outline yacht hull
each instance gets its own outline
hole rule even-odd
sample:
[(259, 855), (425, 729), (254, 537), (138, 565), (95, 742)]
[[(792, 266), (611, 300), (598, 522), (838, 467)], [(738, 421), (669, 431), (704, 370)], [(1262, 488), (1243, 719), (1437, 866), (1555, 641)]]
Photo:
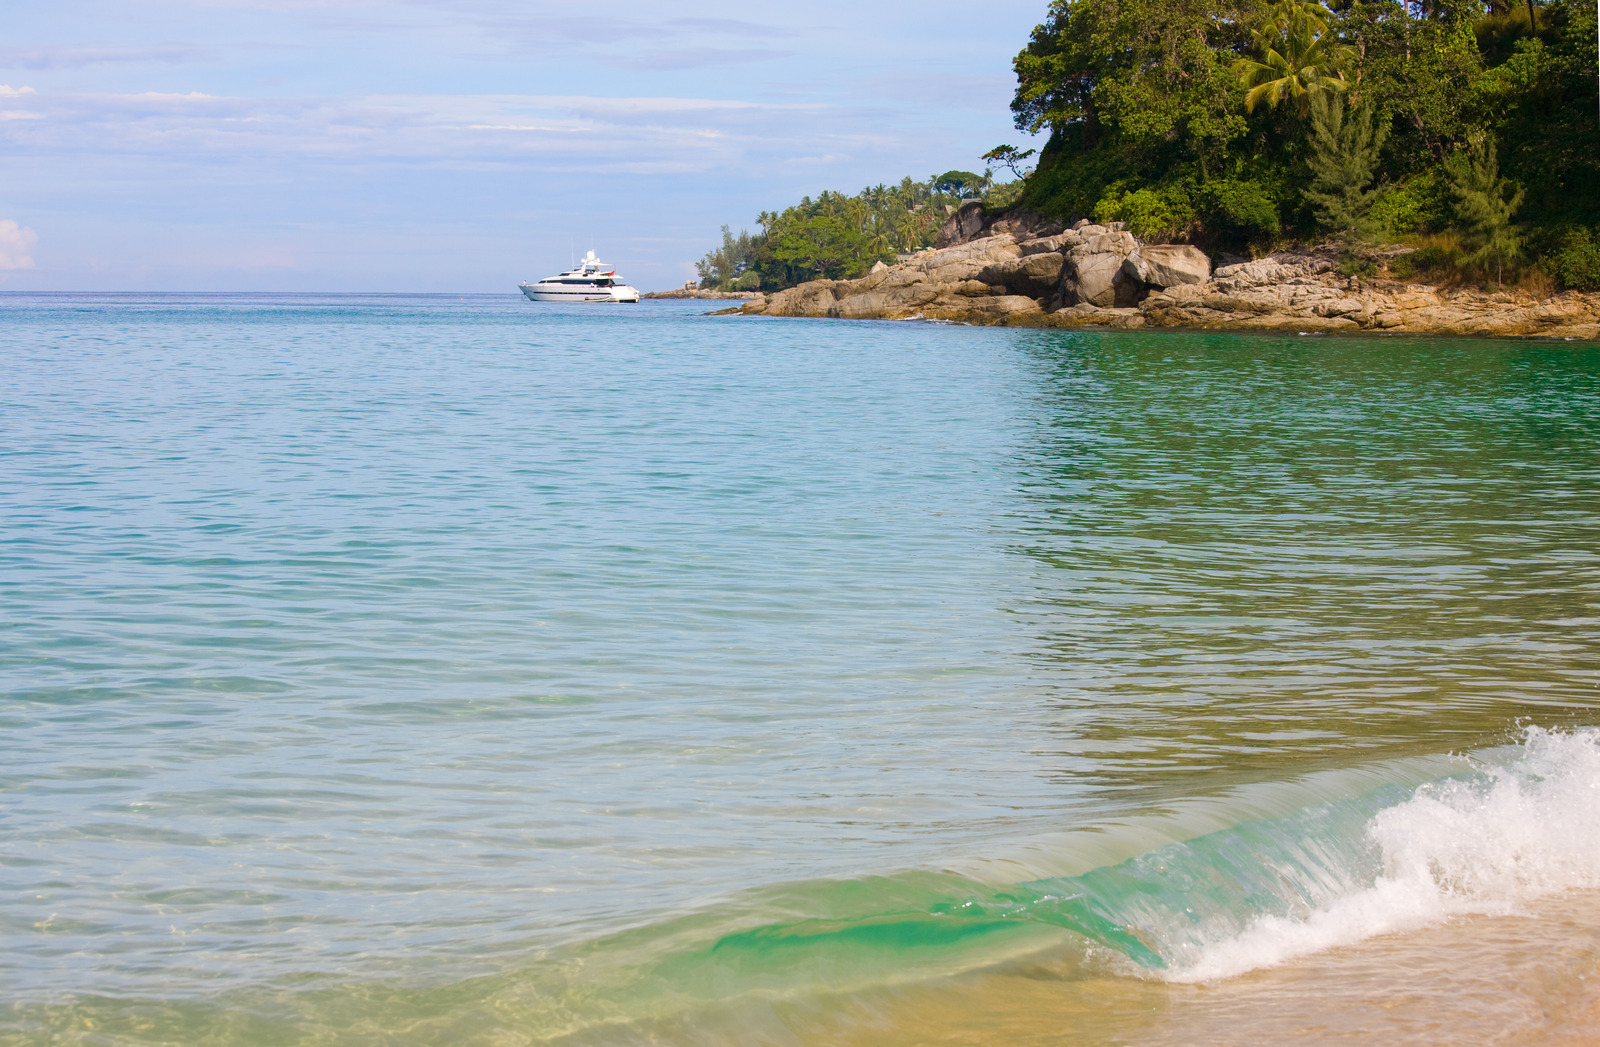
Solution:
[(603, 288), (568, 285), (522, 284), (518, 287), (530, 301), (545, 303), (638, 303), (640, 299), (639, 293), (632, 287), (625, 285), (615, 285)]

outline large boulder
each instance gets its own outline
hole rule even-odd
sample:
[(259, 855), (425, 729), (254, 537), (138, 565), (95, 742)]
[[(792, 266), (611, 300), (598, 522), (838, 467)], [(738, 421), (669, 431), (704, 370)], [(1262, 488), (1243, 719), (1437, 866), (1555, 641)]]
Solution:
[(1278, 253), (1253, 261), (1220, 267), (1213, 274), (1212, 281), (1219, 289), (1230, 293), (1268, 285), (1285, 284), (1312, 279), (1332, 271), (1335, 266), (1331, 257)]
[(1054, 293), (1059, 283), (1065, 259), (1060, 253), (1039, 253), (994, 263), (986, 266), (977, 274), (976, 279), (987, 284), (1004, 286), (1013, 294), (1034, 298), (1047, 297)]
[(935, 246), (937, 250), (969, 242), (982, 236), (987, 232), (988, 222), (983, 203), (979, 201), (968, 201), (960, 206), (947, 220), (937, 235)]
[(1144, 245), (1128, 256), (1124, 264), (1129, 276), (1149, 286), (1163, 289), (1180, 285), (1204, 283), (1210, 276), (1210, 261), (1204, 253), (1192, 245)]
[(1061, 223), (1049, 220), (1034, 212), (1027, 210), (1017, 210), (1005, 214), (988, 225), (988, 235), (1010, 234), (1021, 240), (1051, 236), (1063, 231), (1064, 227)]
[(836, 299), (836, 282), (831, 280), (817, 280), (798, 285), (770, 296), (766, 301), (766, 314), (776, 316), (809, 317), (827, 317)]
[(1066, 231), (1050, 236), (1037, 238), (1022, 242), (1019, 246), (1021, 253), (1025, 255), (1058, 252), (1066, 250), (1083, 243), (1084, 239), (1080, 234), (1070, 231)]
[(929, 304), (922, 313), (926, 318), (984, 325), (1005, 325), (1043, 316), (1043, 310), (1036, 300), (1023, 296), (997, 296), (976, 298), (953, 295), (941, 298)]
[(1062, 269), (1060, 292), (1062, 303), (1069, 306), (1084, 303), (1104, 308), (1134, 306), (1143, 296), (1145, 289), (1139, 281), (1125, 274), (1123, 264), (1139, 247), (1135, 238), (1127, 232), (1101, 232), (1087, 238), (1084, 243), (1067, 251)]
[(1014, 295), (972, 300), (974, 316), (974, 322), (1005, 324), (1020, 318), (1040, 315), (1044, 312), (1038, 302), (1031, 297)]

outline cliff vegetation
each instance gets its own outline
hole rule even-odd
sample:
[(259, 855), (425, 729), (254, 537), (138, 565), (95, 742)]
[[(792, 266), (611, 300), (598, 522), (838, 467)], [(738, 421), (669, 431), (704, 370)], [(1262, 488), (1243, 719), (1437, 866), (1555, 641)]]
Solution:
[(1395, 241), (1417, 249), (1387, 262), (1395, 276), (1600, 290), (1600, 104), (1596, 83), (1596, 8), (1587, 0), (1336, 0), (1329, 6), (1294, 0), (1056, 0), (1014, 63), (1019, 85), (1012, 105), (1018, 128), (1051, 135), (1020, 204), (1051, 218), (1120, 221), (1143, 239), (1198, 244), (1213, 254), (1259, 255), (1290, 243), (1335, 242), (1350, 275), (1369, 275), (1382, 264), (1374, 247)]
[(1049, 135), (1033, 170), (1022, 165), (1034, 152), (1001, 145), (983, 158), (1018, 175), (1013, 182), (956, 170), (925, 181), (873, 187), (853, 196), (830, 192), (760, 217), (761, 233), (730, 234), (698, 264), (703, 287), (773, 291), (814, 279), (849, 279), (932, 243), (955, 207), (978, 198), (990, 215), (1025, 212), (1067, 225), (1082, 219), (1126, 229), (1146, 243), (1193, 244), (1222, 264), (1298, 246), (1332, 245), (1343, 274), (1528, 289), (1600, 290), (1600, 97), (1597, 93), (1596, 10), (1592, 0), (1280, 0), (1054, 0), (1014, 63), (1018, 83), (1012, 107), (1018, 129)]

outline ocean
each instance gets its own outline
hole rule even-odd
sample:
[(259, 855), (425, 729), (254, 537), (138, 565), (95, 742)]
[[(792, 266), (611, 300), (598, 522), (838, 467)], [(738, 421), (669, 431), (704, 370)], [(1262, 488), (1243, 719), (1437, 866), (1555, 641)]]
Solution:
[(1525, 341), (990, 329), (933, 324), (702, 316), (704, 302), (539, 307), (512, 295), (6, 295), (0, 303), (0, 1036), (6, 1044), (811, 1044), (1590, 1043), (1600, 1040), (1600, 346)]

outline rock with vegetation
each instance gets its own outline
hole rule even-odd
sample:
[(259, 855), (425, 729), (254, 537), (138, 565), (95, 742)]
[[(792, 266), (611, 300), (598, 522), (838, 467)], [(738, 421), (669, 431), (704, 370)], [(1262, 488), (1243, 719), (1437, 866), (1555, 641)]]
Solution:
[[(1185, 287), (1222, 287), (1243, 277), (1210, 274), (1210, 258), (1317, 259), (1331, 270), (1284, 279), (1430, 281), (1426, 286), (1477, 287), (1470, 313), (1500, 294), (1547, 296), (1556, 289), (1600, 292), (1600, 136), (1595, 117), (1596, 9), (1593, 0), (1432, 0), (1425, 4), (1348, 0), (1327, 7), (1314, 0), (1053, 0), (1014, 65), (1018, 83), (1012, 106), (1018, 128), (1050, 135), (1039, 153), (1000, 145), (983, 156), (1019, 176), (1002, 194), (985, 174), (959, 171), (849, 197), (826, 193), (778, 215), (762, 215), (763, 238), (723, 236), (729, 259), (748, 248), (749, 259), (705, 268), (720, 288), (748, 278), (770, 293), (817, 277), (846, 282), (905, 258), (927, 245), (953, 249), (1009, 236), (1017, 256), (993, 259), (952, 283), (1004, 289), (990, 294), (943, 292), (918, 303), (883, 290), (885, 310), (914, 310), (941, 299), (943, 311), (1001, 316), (983, 298), (1029, 297), (1045, 315), (1104, 318), (1096, 310), (1132, 310), (1149, 323), (1156, 308), (1212, 322)], [(1258, 315), (1298, 316), (1297, 296), (1287, 292)], [(1508, 328), (1544, 329), (1525, 317), (1508, 321)], [(1442, 300), (1429, 307), (1441, 318), (1457, 307)], [(1374, 300), (1374, 316), (1395, 311)]]
[(1453, 283), (1600, 290), (1600, 270), (1586, 261), (1586, 246), (1600, 238), (1600, 149), (1596, 149), (1596, 8), (1592, 0), (1436, 0), (1421, 5), (1380, 0), (1344, 0), (1328, 7), (1308, 0), (1167, 0), (1135, 4), (1117, 0), (1055, 0), (1014, 64), (1019, 83), (1012, 107), (1020, 129), (1050, 133), (1017, 205), (1058, 220), (1124, 221), (1142, 239), (1189, 243), (1212, 253), (1264, 254), (1296, 244), (1333, 243), (1346, 273), (1373, 272), (1380, 244), (1397, 242), (1437, 252)]
[(1210, 270), (1210, 259), (1191, 245), (1146, 244), (1124, 231), (1086, 224), (1073, 231), (1022, 240), (1006, 232), (939, 250), (929, 250), (855, 280), (818, 280), (781, 291), (728, 311), (751, 315), (861, 319), (918, 319), (1033, 327), (1156, 327), (1313, 332), (1397, 332), (1600, 339), (1600, 296), (1573, 292), (1553, 296), (1454, 289), (1389, 278), (1359, 279), (1342, 273), (1339, 249), (1279, 253)]
[(722, 228), (722, 243), (696, 263), (702, 290), (775, 292), (817, 279), (848, 279), (860, 277), (878, 264), (891, 265), (899, 256), (952, 241), (940, 238), (958, 214), (966, 229), (963, 241), (985, 233), (998, 221), (1015, 225), (1019, 218), (1003, 213), (1021, 192), (1021, 182), (996, 183), (991, 174), (952, 170), (920, 182), (905, 177), (899, 184), (870, 186), (854, 196), (828, 191), (780, 211), (759, 214), (760, 232), (734, 235), (729, 227)]

